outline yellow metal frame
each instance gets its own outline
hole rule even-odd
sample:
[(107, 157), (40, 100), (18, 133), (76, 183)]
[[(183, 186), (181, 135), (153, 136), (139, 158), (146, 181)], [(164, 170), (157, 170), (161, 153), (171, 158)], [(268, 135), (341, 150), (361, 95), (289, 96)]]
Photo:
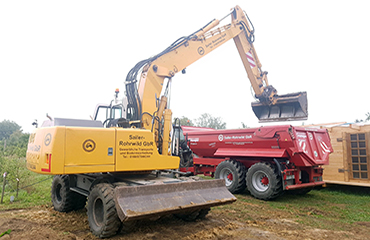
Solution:
[[(27, 154), (27, 167), (28, 169), (41, 174), (72, 174), (85, 173), (108, 172), (142, 171), (153, 170), (177, 169), (179, 165), (179, 158), (170, 156), (168, 152), (168, 147), (162, 150), (167, 152), (164, 156), (158, 153), (153, 133), (146, 129), (100, 128), (72, 127), (57, 126), (37, 129), (30, 137)], [(168, 146), (168, 142), (164, 146)]]

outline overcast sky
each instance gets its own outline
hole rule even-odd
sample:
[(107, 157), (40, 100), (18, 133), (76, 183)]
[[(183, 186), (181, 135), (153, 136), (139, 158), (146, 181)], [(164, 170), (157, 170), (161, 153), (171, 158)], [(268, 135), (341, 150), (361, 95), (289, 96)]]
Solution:
[[(296, 125), (347, 121), (352, 122), (357, 119), (364, 119), (369, 111), (369, 77), (367, 72), (370, 53), (370, 36), (368, 28), (370, 21), (368, 1), (318, 1), (244, 1), (193, 0), (183, 1), (11, 1), (2, 0), (0, 4), (0, 121), (5, 119), (14, 121), (23, 127), (24, 132), (31, 132), (33, 128), (31, 124), (36, 118), (42, 124), (47, 113), (53, 117), (89, 119), (97, 103), (109, 103), (117, 87), (124, 91), (124, 81), (129, 70), (139, 61), (159, 53), (180, 37), (189, 35), (214, 19), (220, 19), (229, 13), (231, 8), (238, 4), (249, 16), (255, 28), (255, 47), (264, 71), (268, 71), (269, 83), (275, 87), (280, 94), (303, 91), (307, 91), (309, 116), (308, 121), (287, 122)], [(250, 104), (254, 99), (251, 93), (250, 83), (233, 41), (229, 41), (221, 47), (188, 67), (186, 75), (178, 74), (173, 79), (171, 101), (171, 107), (175, 117), (185, 116), (191, 119), (197, 118), (203, 113), (209, 113), (216, 117), (221, 117), (227, 124), (227, 128), (240, 128), (243, 122), (250, 127), (261, 126), (252, 111)], [(229, 16), (219, 25), (226, 25), (231, 21)]]

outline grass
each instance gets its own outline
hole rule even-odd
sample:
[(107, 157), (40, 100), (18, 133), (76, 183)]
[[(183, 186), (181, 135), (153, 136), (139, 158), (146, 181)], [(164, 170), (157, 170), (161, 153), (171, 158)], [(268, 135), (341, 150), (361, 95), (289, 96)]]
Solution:
[(247, 192), (236, 195), (238, 199), (236, 203), (216, 208), (216, 210), (223, 211), (227, 214), (236, 216), (240, 220), (246, 221), (252, 219), (253, 220), (277, 218), (284, 218), (293, 220), (304, 225), (322, 229), (333, 230), (349, 230), (357, 223), (366, 223), (370, 225), (370, 188), (339, 186), (334, 185), (318, 190), (314, 190), (303, 196), (289, 194), (287, 193), (280, 197), (272, 201), (263, 201), (253, 198)]
[[(20, 187), (21, 189), (18, 194), (18, 198), (15, 198), (13, 202), (10, 201), (11, 196), (16, 197), (16, 190), (7, 188), (4, 195), (3, 204), (0, 204), (0, 210), (18, 209), (51, 204), (50, 192), (52, 180), (51, 176), (47, 175), (43, 175), (32, 173), (31, 176), (31, 182), (24, 184), (25, 186)], [(2, 190), (2, 184), (1, 182), (0, 193)]]

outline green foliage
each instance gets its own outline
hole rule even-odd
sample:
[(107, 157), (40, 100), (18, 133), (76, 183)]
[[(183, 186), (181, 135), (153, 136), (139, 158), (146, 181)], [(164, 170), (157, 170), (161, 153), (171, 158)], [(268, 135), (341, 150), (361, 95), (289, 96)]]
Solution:
[(10, 234), (11, 233), (11, 229), (8, 229), (8, 230), (0, 234), (0, 237), (4, 236), (6, 234)]
[(30, 179), (31, 172), (26, 168), (26, 159), (23, 157), (21, 158), (13, 156), (9, 156), (3, 157), (5, 156), (1, 157), (0, 158), (0, 168), (2, 172), (1, 173), (2, 175), (5, 171), (6, 172), (8, 173), (7, 180), (8, 184), (14, 189), (16, 188), (18, 180), (21, 187), (26, 185), (29, 183)]
[(182, 118), (178, 118), (180, 121), (180, 125), (183, 126), (194, 126), (193, 121), (188, 118), (184, 116), (180, 117)]
[(365, 120), (361, 119), (357, 119), (356, 118), (355, 123), (366, 122), (370, 120), (370, 112), (368, 112), (365, 114), (366, 116)]
[(226, 127), (226, 123), (222, 121), (223, 120), (219, 117), (214, 117), (210, 114), (206, 113), (203, 113), (199, 118), (195, 120), (196, 126), (201, 127), (205, 127), (217, 129), (225, 129)]
[(30, 182), (30, 176), (31, 172), (27, 170), (26, 165), (26, 153), (29, 136), (29, 134), (22, 133), (21, 127), (17, 123), (6, 120), (0, 123), (0, 138), (2, 139), (0, 142), (0, 171), (1, 177), (5, 171), (8, 173), (7, 179), (7, 186), (6, 190), (15, 190), (19, 180), (19, 187), (24, 186)]
[(4, 139), (0, 142), (0, 146), (1, 154), (4, 156), (8, 156), (25, 157), (26, 155), (27, 146), (29, 137), (29, 134), (22, 133), (20, 130), (17, 130), (11, 134), (8, 139)]
[(21, 131), (21, 126), (20, 126), (16, 123), (12, 121), (6, 120), (2, 120), (4, 121), (0, 122), (0, 140), (7, 139), (15, 132), (17, 131)]
[[(180, 125), (183, 126), (191, 126), (204, 127), (218, 129), (225, 129), (226, 127), (226, 123), (222, 121), (223, 120), (219, 117), (213, 117), (211, 114), (205, 113), (198, 118), (194, 120), (193, 121), (188, 118), (184, 116), (180, 117), (182, 118), (178, 118), (180, 121)], [(243, 126), (245, 125), (242, 122)]]
[[(28, 182), (21, 183), (18, 198), (15, 198), (15, 200), (12, 204), (10, 201), (10, 196), (16, 196), (15, 186), (11, 188), (9, 183), (6, 188), (4, 199), (4, 204), (0, 204), (0, 210), (25, 208), (34, 206), (49, 205), (51, 204), (51, 199), (50, 192), (52, 180), (52, 177), (48, 175), (43, 175), (28, 171), (30, 172), (30, 174)], [(0, 191), (1, 193), (2, 183), (1, 181)]]

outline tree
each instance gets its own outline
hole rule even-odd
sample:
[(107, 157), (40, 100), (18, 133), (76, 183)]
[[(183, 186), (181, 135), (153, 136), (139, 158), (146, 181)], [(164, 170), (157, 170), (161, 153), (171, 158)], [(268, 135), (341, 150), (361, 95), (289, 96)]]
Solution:
[[(0, 141), (0, 149), (2, 149), (5, 156), (26, 157), (26, 152), (29, 138), (29, 134), (27, 133), (22, 133), (22, 131), (21, 130), (17, 130), (9, 136), (9, 138), (2, 141)], [(6, 141), (6, 144), (3, 142)]]
[[(182, 118), (178, 118), (180, 121), (180, 125), (183, 126), (194, 126), (193, 121), (188, 118), (184, 116), (180, 117)], [(174, 123), (175, 125), (175, 122)]]
[(367, 111), (365, 120), (360, 119), (356, 119), (355, 122), (355, 123), (366, 122), (370, 120), (370, 112), (368, 112)]
[(195, 119), (196, 126), (201, 127), (205, 127), (217, 129), (225, 129), (226, 127), (226, 123), (222, 121), (223, 120), (219, 117), (214, 117), (210, 114), (206, 113), (204, 113), (197, 119)]
[(17, 131), (21, 131), (21, 126), (20, 126), (16, 123), (12, 121), (6, 120), (2, 120), (4, 121), (0, 122), (0, 140), (7, 139), (15, 132)]
[(26, 165), (26, 154), (29, 136), (29, 134), (22, 133), (21, 127), (16, 123), (12, 121), (5, 120), (2, 122), (0, 122), (0, 174), (7, 172), (10, 177), (6, 180), (14, 187), (18, 180), (23, 184), (27, 183), (31, 172), (27, 170)]

